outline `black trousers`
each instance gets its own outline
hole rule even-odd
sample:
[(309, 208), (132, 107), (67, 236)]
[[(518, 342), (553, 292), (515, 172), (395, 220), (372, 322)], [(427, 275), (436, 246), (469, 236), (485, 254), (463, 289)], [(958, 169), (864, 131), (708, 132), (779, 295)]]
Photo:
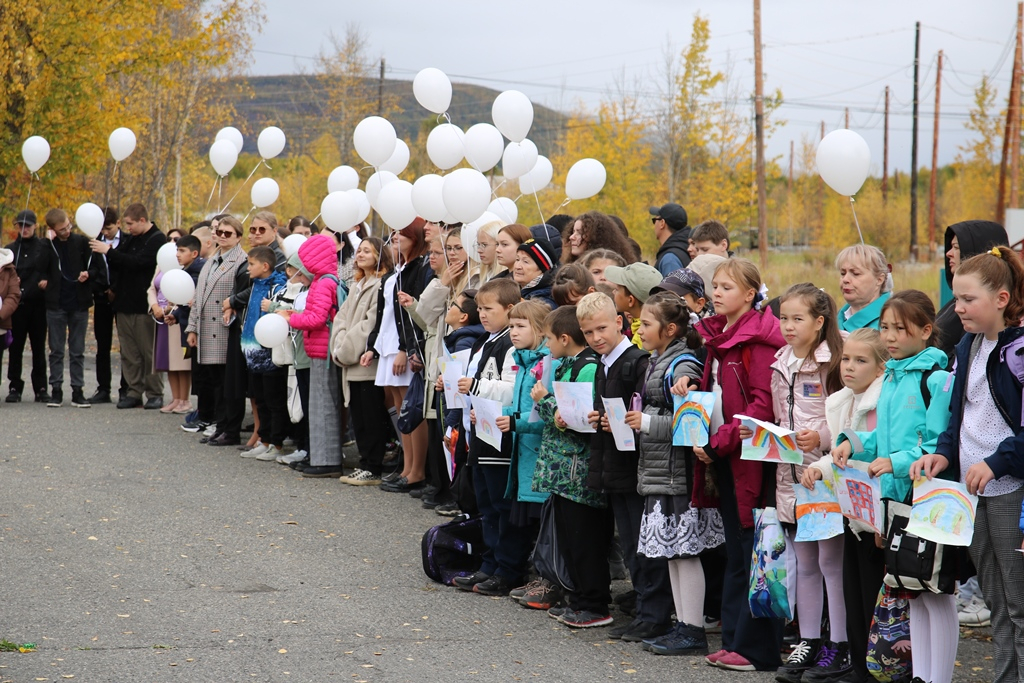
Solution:
[(876, 546), (873, 533), (862, 533), (859, 541), (846, 523), (844, 534), (843, 585), (848, 637), (850, 648), (851, 663), (860, 680), (865, 681), (873, 680), (866, 667), (866, 657), (869, 630), (879, 592), (883, 583), (885, 572), (883, 551)]
[(427, 482), (437, 489), (435, 499), (445, 501), (450, 498), (450, 482), (447, 465), (446, 448), (444, 441), (444, 425), (439, 419), (427, 419), (428, 429), (428, 447), (426, 465)]
[(244, 355), (241, 349), (241, 336), (240, 325), (236, 323), (229, 327), (226, 363), (224, 367), (222, 410), (218, 408), (218, 412), (221, 416), (217, 429), (229, 438), (239, 438), (245, 411), (248, 386), (248, 370)]
[(378, 386), (372, 381), (349, 382), (349, 415), (360, 457), (358, 467), (377, 476), (381, 475), (387, 440), (391, 430), (389, 416), (384, 404), (384, 388)]
[[(646, 500), (637, 493), (609, 493), (609, 501), (618, 532), (624, 560), (627, 564), (634, 589), (637, 593), (636, 608), (636, 619), (657, 624), (669, 624), (674, 607), (667, 562), (665, 558), (649, 558), (638, 553), (639, 533)], [(601, 561), (607, 566), (607, 553)]]
[(289, 430), (290, 422), (287, 406), (287, 368), (281, 368), (265, 373), (250, 373), (249, 383), (250, 393), (255, 403), (260, 423), (258, 433), (259, 441), (266, 445), (282, 446)]
[(614, 517), (610, 507), (598, 508), (582, 504), (552, 493), (551, 497), (557, 537), (575, 590), (566, 598), (572, 610), (584, 610), (603, 615), (608, 614), (608, 606), (611, 599), (609, 565), (607, 559), (614, 532)]
[(8, 378), (11, 390), (23, 394), (25, 383), (23, 379), (23, 356), (26, 340), (30, 343), (32, 358), (31, 380), (34, 393), (47, 390), (47, 356), (46, 341), (47, 329), (46, 308), (44, 302), (35, 302), (18, 307), (12, 315), (12, 344), (8, 351)]
[(727, 559), (726, 547), (722, 545), (715, 548), (709, 549), (701, 553), (700, 557), (705, 580), (705, 594), (704, 613), (707, 618), (721, 620), (721, 608), (724, 577)]
[(753, 618), (750, 611), (748, 594), (750, 569), (754, 540), (754, 529), (741, 527), (737, 496), (731, 468), (728, 461), (716, 461), (714, 465), (718, 480), (720, 514), (723, 518), (727, 557), (723, 582), (721, 615), (723, 648), (731, 652), (736, 652), (750, 661), (760, 671), (775, 671), (780, 665), (780, 650), (782, 639), (783, 623), (781, 619)]
[[(112, 384), (111, 353), (114, 326), (116, 317), (111, 305), (105, 298), (96, 299), (93, 310), (94, 334), (97, 343), (96, 360), (96, 375), (98, 391), (110, 393)], [(127, 384), (122, 373), (120, 379), (119, 392), (122, 396), (127, 394)]]

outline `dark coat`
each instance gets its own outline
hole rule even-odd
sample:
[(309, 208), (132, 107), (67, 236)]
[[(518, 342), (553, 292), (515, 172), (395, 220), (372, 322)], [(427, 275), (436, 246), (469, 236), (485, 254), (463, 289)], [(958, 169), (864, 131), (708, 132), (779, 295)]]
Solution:
[[(93, 292), (95, 287), (105, 287), (105, 270), (102, 259), (99, 255), (93, 255), (89, 247), (89, 241), (83, 234), (71, 233), (67, 239), (68, 263), (62, 264), (56, 247), (51, 240), (46, 240), (46, 257), (44, 270), (47, 287), (45, 291), (45, 302), (48, 310), (59, 310), (61, 306), (61, 288), (66, 285), (75, 289), (78, 311), (86, 311), (93, 305)], [(77, 275), (83, 271), (89, 271), (89, 278), (84, 282), (77, 282)], [(142, 293), (145, 300), (145, 290), (149, 287), (148, 283)]]
[(5, 247), (14, 253), (14, 264), (21, 283), (21, 305), (44, 302), (44, 292), (38, 286), (40, 280), (45, 279), (49, 245), (47, 240), (35, 236), (25, 241), (20, 237)]
[[(639, 459), (637, 452), (622, 452), (617, 449), (611, 432), (601, 430), (592, 435), (590, 465), (587, 484), (590, 489), (601, 492), (637, 494), (637, 474)], [(608, 369), (599, 360), (594, 383), (595, 411), (605, 414), (602, 398), (622, 398), (628, 410), (632, 394), (642, 390), (649, 363), (649, 354), (631, 345)]]
[(123, 234), (117, 247), (107, 252), (107, 262), (114, 273), (116, 285), (113, 308), (116, 313), (145, 314), (149, 311), (147, 292), (155, 273), (158, 251), (166, 242), (166, 236), (154, 223), (147, 232), (137, 236)]
[(545, 272), (542, 276), (538, 284), (532, 287), (522, 289), (521, 295), (524, 300), (536, 300), (544, 303), (553, 309), (557, 307), (551, 296), (553, 282), (555, 274), (555, 268)]

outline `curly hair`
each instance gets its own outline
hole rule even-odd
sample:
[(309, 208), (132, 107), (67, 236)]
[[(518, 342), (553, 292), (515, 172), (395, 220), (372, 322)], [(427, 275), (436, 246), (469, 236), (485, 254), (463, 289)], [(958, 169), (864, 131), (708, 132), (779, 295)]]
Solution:
[[(572, 222), (566, 226), (562, 236), (563, 244), (569, 244), (576, 221), (581, 222), (581, 230), (584, 252), (594, 249), (609, 249), (623, 256), (628, 263), (635, 262), (634, 251), (623, 232), (608, 215), (595, 211), (590, 211), (579, 216)], [(570, 263), (578, 260), (580, 256), (573, 255), (570, 248), (567, 254), (563, 254), (563, 263)]]

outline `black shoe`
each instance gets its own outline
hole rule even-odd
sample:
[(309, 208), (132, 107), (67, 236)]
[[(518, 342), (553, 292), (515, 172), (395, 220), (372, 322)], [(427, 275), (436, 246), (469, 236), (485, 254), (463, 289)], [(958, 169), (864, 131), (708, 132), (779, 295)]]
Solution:
[(216, 435), (210, 439), (207, 443), (208, 446), (221, 447), (232, 446), (236, 446), (240, 444), (240, 439), (236, 437), (230, 437), (223, 433)]
[(467, 576), (460, 576), (456, 577), (452, 580), (452, 584), (459, 589), (472, 592), (475, 585), (483, 582), (491, 578), (488, 574), (478, 571), (471, 575)]
[(132, 409), (140, 407), (142, 403), (141, 399), (129, 396), (125, 396), (119, 400), (116, 406), (119, 409)]
[(47, 403), (47, 407), (61, 407), (63, 400), (63, 394), (61, 388), (54, 388), (51, 392), (49, 400)]
[(401, 473), (399, 471), (395, 471), (381, 477), (383, 483), (395, 482), (401, 477)]
[(85, 397), (82, 389), (73, 387), (72, 390), (71, 406), (78, 408), (90, 408), (91, 404)]
[(197, 421), (183, 423), (180, 427), (183, 431), (190, 433), (196, 433), (204, 431), (207, 427), (211, 426), (206, 422), (197, 420)]
[(677, 623), (674, 629), (664, 636), (651, 640), (645, 640), (643, 644), (645, 649), (655, 654), (669, 656), (704, 655), (708, 654), (708, 643), (705, 631), (702, 627), (694, 626), (683, 623)]
[(162, 397), (154, 396), (147, 400), (144, 406), (144, 410), (150, 410), (159, 409), (164, 406), (164, 402)]
[(507, 596), (515, 584), (500, 576), (492, 576), (486, 580), (473, 585), (472, 592), (489, 596)]
[(87, 402), (93, 405), (102, 404), (108, 404), (112, 402), (110, 392), (106, 391), (97, 390), (92, 396), (87, 399)]
[(412, 490), (409, 495), (414, 498), (425, 499), (428, 497), (432, 497), (438, 492), (438, 488), (430, 483), (421, 488)]
[(49, 403), (50, 398), (46, 390), (40, 390), (35, 393), (35, 403)]
[(848, 642), (842, 642), (838, 643), (827, 640), (823, 640), (813, 666), (806, 670), (802, 680), (806, 683), (834, 683), (841, 680), (847, 674), (853, 671), (851, 662)]
[(289, 467), (301, 473), (307, 468), (310, 467), (310, 461), (308, 457), (302, 460), (290, 463), (287, 463)]
[(633, 626), (642, 623), (638, 620), (634, 619), (633, 621), (615, 627), (609, 630), (607, 634), (608, 637), (614, 639), (621, 639), (624, 634)]
[(621, 639), (628, 642), (639, 642), (650, 639), (657, 638), (666, 634), (670, 631), (672, 627), (671, 623), (655, 623), (637, 620), (622, 634)]
[(804, 639), (795, 645), (784, 663), (776, 672), (776, 680), (782, 683), (799, 683), (807, 670), (814, 666), (822, 641), (818, 639)]
[(379, 487), (382, 491), (400, 493), (411, 493), (417, 489), (425, 488), (426, 484), (425, 480), (421, 480), (417, 482), (410, 483), (405, 477), (401, 477), (393, 482), (382, 482)]
[(208, 437), (204, 436), (200, 441), (200, 444), (207, 444), (223, 435), (223, 432), (217, 431), (214, 434)]
[(254, 423), (243, 426), (240, 431), (249, 433), (253, 432), (255, 428), (255, 424)]
[(21, 402), (21, 392), (14, 389), (11, 389), (8, 395), (5, 400), (6, 403), (17, 403)]
[(433, 508), (436, 514), (447, 517), (455, 517), (461, 514), (461, 511), (458, 505), (454, 500), (450, 502), (442, 503)]
[(305, 468), (302, 472), (302, 477), (315, 478), (339, 478), (343, 473), (343, 468), (340, 464), (339, 466), (310, 466)]

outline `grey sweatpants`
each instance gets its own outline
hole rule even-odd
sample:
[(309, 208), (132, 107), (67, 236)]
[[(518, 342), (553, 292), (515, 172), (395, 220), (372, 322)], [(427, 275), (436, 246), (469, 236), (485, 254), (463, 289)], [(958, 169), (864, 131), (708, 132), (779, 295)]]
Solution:
[(335, 367), (330, 360), (311, 359), (310, 373), (309, 424), (309, 453), (311, 466), (338, 466), (342, 464), (342, 455), (338, 406), (340, 397), (337, 374)]

